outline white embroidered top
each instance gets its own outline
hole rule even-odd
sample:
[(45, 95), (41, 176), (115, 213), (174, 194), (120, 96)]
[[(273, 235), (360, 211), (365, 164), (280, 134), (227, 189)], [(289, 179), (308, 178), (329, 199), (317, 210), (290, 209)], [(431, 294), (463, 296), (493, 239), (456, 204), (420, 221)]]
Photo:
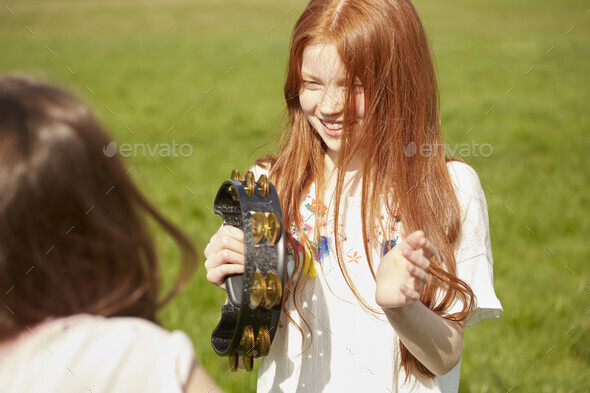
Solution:
[[(354, 284), (365, 301), (373, 307), (379, 309), (374, 300), (376, 285), (368, 266), (362, 238), (360, 211), (361, 198), (347, 197), (341, 204), (339, 228), (335, 229), (332, 210), (315, 199), (313, 186), (301, 209), (303, 228), (312, 240), (316, 217), (322, 220), (320, 227), (319, 261), (307, 254), (302, 272), (310, 277), (302, 291), (303, 315), (312, 328), (313, 337), (310, 348), (302, 353), (300, 330), (283, 315), (268, 356), (262, 359), (259, 371), (258, 392), (384, 392), (424, 393), (429, 392), (449, 393), (459, 391), (460, 363), (448, 374), (431, 379), (412, 376), (404, 383), (406, 376), (399, 360), (399, 339), (385, 316), (369, 312), (360, 305), (342, 275), (335, 253), (335, 242), (339, 241), (346, 266)], [(493, 289), (493, 266), (486, 199), (477, 175), (471, 167), (463, 163), (453, 162), (447, 165), (461, 207), (462, 227), (455, 253), (458, 277), (468, 283), (476, 296), (477, 308), (466, 326), (473, 325), (484, 318), (497, 318), (503, 309)], [(382, 255), (405, 237), (398, 220), (382, 217), (386, 234), (377, 225), (370, 236), (369, 245), (375, 270)], [(299, 324), (303, 324), (298, 312), (291, 308), (289, 315)], [(453, 310), (462, 308), (462, 304), (455, 304)], [(293, 306), (289, 300), (286, 305), (288, 310)]]

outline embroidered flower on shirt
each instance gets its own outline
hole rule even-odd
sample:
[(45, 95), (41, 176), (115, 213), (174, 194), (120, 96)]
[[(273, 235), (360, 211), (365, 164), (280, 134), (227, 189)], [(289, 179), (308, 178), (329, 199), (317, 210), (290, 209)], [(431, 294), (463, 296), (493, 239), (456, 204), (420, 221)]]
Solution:
[(349, 239), (348, 238), (346, 234), (343, 229), (344, 229), (344, 224), (340, 223), (338, 225), (339, 229), (340, 230), (336, 231), (336, 228), (332, 227), (332, 231), (330, 233), (341, 242), (345, 242)]
[(312, 201), (310, 205), (309, 203), (305, 204), (305, 206), (308, 210), (319, 216), (325, 216), (328, 210), (327, 206), (325, 206), (322, 202), (312, 198)]
[(363, 257), (360, 255), (355, 251), (353, 255), (347, 255), (348, 259), (349, 258), (348, 262), (350, 263), (354, 262), (354, 263), (358, 264), (359, 260)]
[(381, 257), (383, 257), (392, 249), (396, 246), (397, 242), (397, 240), (395, 239), (393, 240), (385, 240), (382, 245)]
[(323, 262), (324, 257), (326, 257), (330, 255), (330, 251), (328, 239), (324, 236), (322, 236), (321, 235), (319, 244), (317, 250), (318, 258), (319, 258), (318, 262)]

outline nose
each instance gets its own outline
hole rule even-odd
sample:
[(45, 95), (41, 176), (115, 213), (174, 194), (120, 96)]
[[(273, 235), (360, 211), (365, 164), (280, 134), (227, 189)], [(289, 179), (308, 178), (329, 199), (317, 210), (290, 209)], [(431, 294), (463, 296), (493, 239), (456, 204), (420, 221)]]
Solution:
[(343, 89), (337, 88), (327, 89), (322, 96), (321, 100), (318, 105), (318, 108), (321, 114), (325, 116), (334, 115), (339, 115), (343, 111), (345, 95)]

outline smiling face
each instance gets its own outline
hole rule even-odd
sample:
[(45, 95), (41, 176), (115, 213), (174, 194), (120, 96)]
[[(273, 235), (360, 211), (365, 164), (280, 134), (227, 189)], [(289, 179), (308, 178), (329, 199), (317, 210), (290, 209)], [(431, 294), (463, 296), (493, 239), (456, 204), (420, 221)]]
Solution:
[[(306, 47), (303, 52), (301, 72), (302, 82), (299, 94), (300, 105), (313, 129), (318, 133), (328, 148), (328, 153), (332, 158), (336, 157), (339, 150), (341, 138), (343, 134), (344, 111), (347, 85), (346, 72), (335, 46), (331, 44), (314, 44)], [(355, 120), (361, 120), (364, 114), (364, 96), (362, 85), (355, 83), (354, 91), (352, 92), (355, 106)]]

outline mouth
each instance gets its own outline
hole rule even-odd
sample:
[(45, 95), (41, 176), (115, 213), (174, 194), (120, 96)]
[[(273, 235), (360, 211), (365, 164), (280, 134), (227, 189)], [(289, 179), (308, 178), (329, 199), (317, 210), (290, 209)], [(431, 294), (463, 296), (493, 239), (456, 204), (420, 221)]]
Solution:
[(342, 122), (332, 122), (319, 119), (324, 129), (325, 133), (329, 136), (333, 137), (337, 137), (341, 135), (342, 133)]

